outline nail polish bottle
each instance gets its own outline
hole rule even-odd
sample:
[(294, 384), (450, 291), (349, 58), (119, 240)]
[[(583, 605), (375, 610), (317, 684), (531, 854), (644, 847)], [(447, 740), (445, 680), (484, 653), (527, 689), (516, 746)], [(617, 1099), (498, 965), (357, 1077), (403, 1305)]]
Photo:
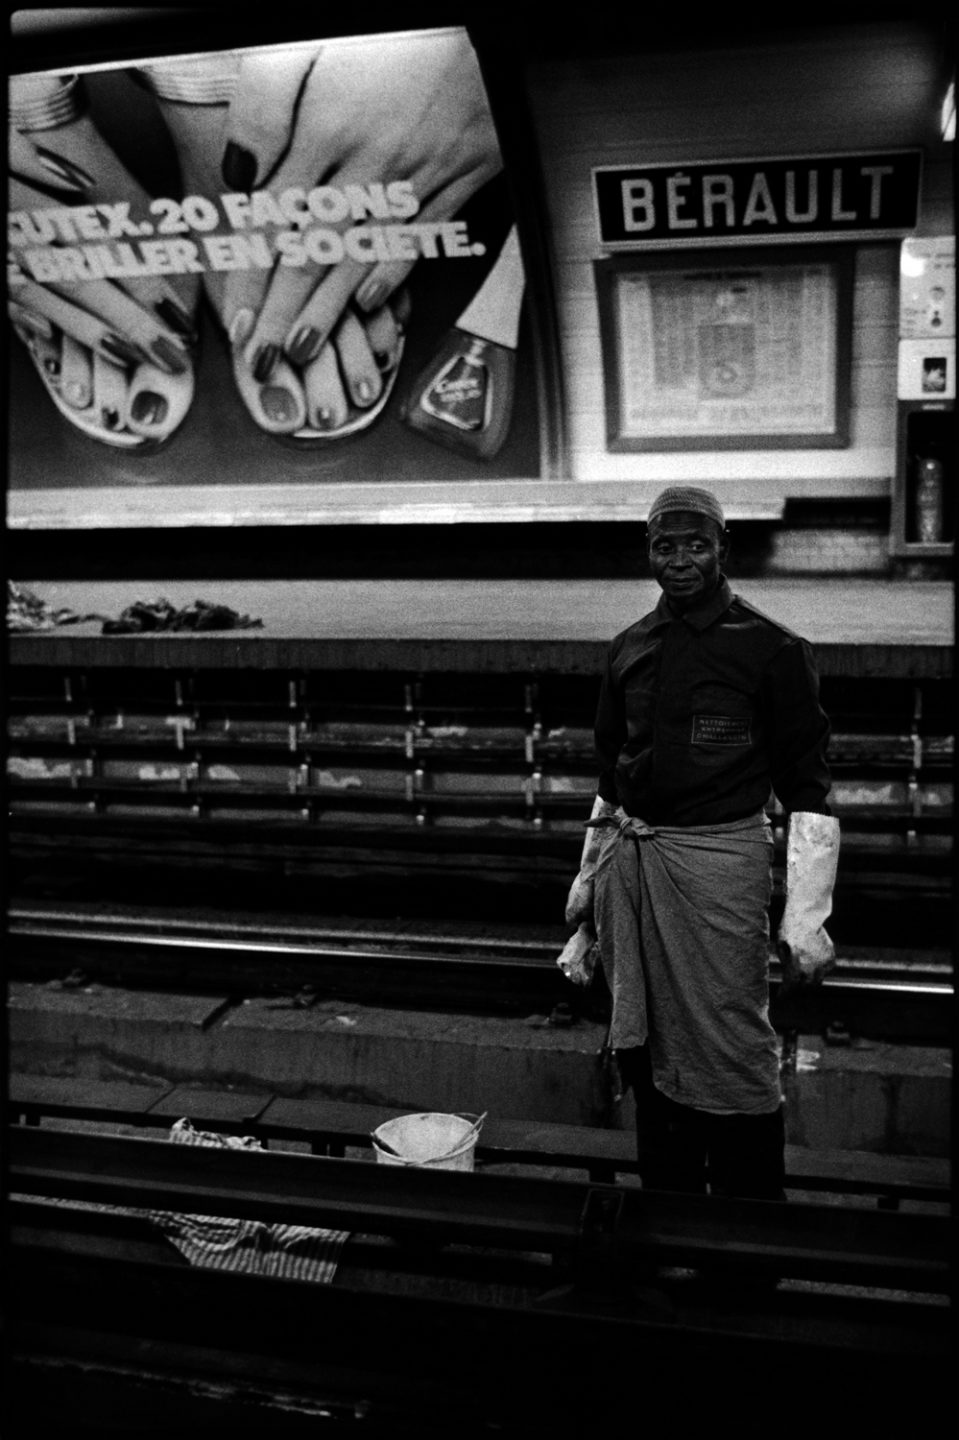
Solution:
[(407, 425), (435, 442), (466, 456), (487, 458), (497, 453), (507, 436), (511, 419), (515, 382), (516, 349), (525, 275), (515, 225), (510, 231), (496, 261), (473, 300), (455, 323), (434, 358), (413, 384), (400, 415)]

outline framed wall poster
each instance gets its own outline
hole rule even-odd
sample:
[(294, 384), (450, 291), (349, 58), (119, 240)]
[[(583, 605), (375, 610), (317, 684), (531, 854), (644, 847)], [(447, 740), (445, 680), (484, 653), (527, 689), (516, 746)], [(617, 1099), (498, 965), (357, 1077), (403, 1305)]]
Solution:
[(550, 473), (543, 440), (539, 348), (533, 346), (520, 224), (476, 52), (464, 27), (354, 35), (182, 54), (144, 46), (140, 58), (16, 73), (10, 82), (8, 519), (15, 528), (97, 528), (202, 525), (403, 522), (537, 507), (536, 484)]
[(849, 420), (853, 258), (849, 247), (750, 247), (737, 252), (619, 255), (594, 261), (605, 381), (607, 444), (609, 451), (659, 451), (701, 449), (840, 448), (849, 445)]

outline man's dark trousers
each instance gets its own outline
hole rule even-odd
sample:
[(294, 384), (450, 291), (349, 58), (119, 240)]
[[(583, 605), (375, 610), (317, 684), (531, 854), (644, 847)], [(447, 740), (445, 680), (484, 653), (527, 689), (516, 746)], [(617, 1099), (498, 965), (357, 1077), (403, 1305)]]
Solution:
[(715, 1115), (678, 1104), (660, 1093), (653, 1084), (648, 1046), (618, 1051), (617, 1059), (623, 1082), (632, 1086), (635, 1098), (640, 1175), (644, 1187), (685, 1193), (713, 1195), (777, 1201), (785, 1200), (784, 1129), (783, 1109), (760, 1115), (737, 1114)]

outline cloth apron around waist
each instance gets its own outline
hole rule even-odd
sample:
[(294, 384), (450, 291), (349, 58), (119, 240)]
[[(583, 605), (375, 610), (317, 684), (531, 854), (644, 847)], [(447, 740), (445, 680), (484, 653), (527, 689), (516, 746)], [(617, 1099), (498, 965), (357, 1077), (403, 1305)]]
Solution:
[(621, 812), (588, 823), (604, 833), (597, 865), (594, 909), (600, 959), (613, 1000), (609, 1043), (615, 1051), (648, 1043), (654, 1083), (663, 1094), (681, 1104), (713, 1113), (769, 1113), (781, 1104), (778, 1041), (768, 1015), (769, 903), (771, 892), (772, 832), (766, 815), (761, 811), (737, 821), (701, 827), (655, 826)]

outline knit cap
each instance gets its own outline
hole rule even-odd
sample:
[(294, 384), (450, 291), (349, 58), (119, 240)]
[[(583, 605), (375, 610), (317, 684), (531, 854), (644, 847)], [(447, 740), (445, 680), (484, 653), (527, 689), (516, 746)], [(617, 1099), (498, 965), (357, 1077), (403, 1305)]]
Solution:
[(685, 511), (710, 518), (718, 524), (721, 530), (725, 530), (725, 519), (723, 511), (714, 495), (710, 492), (700, 488), (680, 486), (672, 486), (662, 490), (653, 501), (648, 514), (647, 525), (651, 524), (663, 514), (674, 512)]

